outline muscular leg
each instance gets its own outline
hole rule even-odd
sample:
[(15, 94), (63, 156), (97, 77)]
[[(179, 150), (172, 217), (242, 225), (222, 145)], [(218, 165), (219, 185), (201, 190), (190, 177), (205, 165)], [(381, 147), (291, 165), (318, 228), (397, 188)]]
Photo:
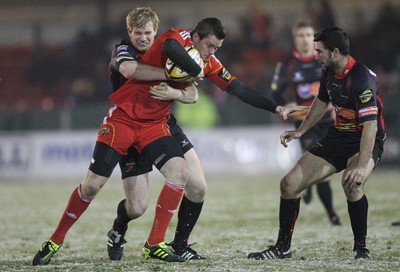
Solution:
[(290, 250), (292, 235), (297, 217), (299, 212), (300, 204), (300, 192), (305, 188), (333, 174), (336, 170), (333, 166), (323, 159), (306, 151), (297, 163), (281, 181), (281, 196), (279, 222), (280, 222), (278, 238), (276, 245), (278, 247), (283, 251)]
[(89, 169), (84, 180), (73, 192), (70, 197), (69, 201), (63, 214), (56, 229), (50, 238), (50, 240), (58, 245), (62, 244), (68, 231), (72, 226), (79, 218), (87, 208), (92, 200), (97, 194), (104, 185), (108, 179), (107, 177), (100, 176), (94, 173)]
[(184, 155), (189, 171), (189, 179), (185, 187), (185, 193), (181, 202), (178, 214), (178, 222), (175, 234), (173, 248), (176, 250), (187, 247), (189, 237), (200, 215), (207, 187), (203, 170), (201, 166), (200, 161), (194, 149), (193, 148), (184, 154)]
[(133, 220), (141, 216), (146, 210), (148, 206), (148, 173), (142, 175), (129, 177), (123, 179), (123, 184), (126, 198), (121, 201), (118, 206), (117, 213), (117, 217), (114, 221), (113, 226), (113, 230), (124, 236), (126, 231), (128, 227), (128, 223)]
[(166, 179), (166, 183), (160, 193), (156, 206), (155, 218), (153, 224), (150, 234), (147, 240), (148, 244), (155, 245), (164, 242), (166, 230), (171, 220), (173, 215), (178, 207), (182, 197), (184, 187), (188, 179), (189, 175), (185, 160), (180, 157), (173, 157), (166, 162), (161, 168), (160, 171)]
[[(363, 189), (365, 182), (360, 185), (358, 185), (353, 182), (346, 182), (344, 179), (349, 169), (350, 169), (356, 166), (359, 154), (357, 153), (348, 160), (347, 167), (343, 174), (342, 181), (343, 188), (347, 198), (348, 206), (348, 211), (350, 218), (353, 233), (354, 237), (354, 249), (359, 248), (365, 248), (366, 246), (367, 227), (368, 205), (368, 201), (364, 193)], [(374, 168), (375, 164), (372, 157), (368, 163), (366, 176), (368, 177)]]

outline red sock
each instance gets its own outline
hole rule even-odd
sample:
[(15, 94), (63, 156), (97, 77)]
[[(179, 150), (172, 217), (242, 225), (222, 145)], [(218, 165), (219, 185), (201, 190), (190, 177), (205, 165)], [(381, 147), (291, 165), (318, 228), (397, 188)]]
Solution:
[(81, 185), (79, 185), (72, 193), (70, 197), (69, 201), (63, 214), (55, 231), (51, 236), (50, 240), (59, 245), (63, 242), (67, 232), (72, 226), (79, 218), (83, 212), (87, 209), (92, 199), (84, 197), (81, 192)]
[(147, 241), (151, 245), (155, 245), (164, 242), (165, 236), (166, 231), (171, 220), (178, 207), (183, 194), (183, 190), (184, 186), (177, 185), (166, 182), (166, 183), (160, 193), (156, 206), (155, 213), (155, 217), (151, 231)]

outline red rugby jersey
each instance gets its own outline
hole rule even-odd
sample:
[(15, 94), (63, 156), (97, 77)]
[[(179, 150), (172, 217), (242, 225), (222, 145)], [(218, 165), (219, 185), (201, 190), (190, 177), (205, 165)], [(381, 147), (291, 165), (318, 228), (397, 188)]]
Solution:
[[(118, 91), (113, 93), (108, 99), (127, 113), (129, 117), (136, 121), (146, 123), (156, 123), (164, 120), (170, 113), (170, 109), (172, 105), (173, 101), (162, 101), (151, 98), (149, 91), (150, 87), (159, 84), (161, 81), (141, 81), (134, 79), (129, 79)], [(163, 43), (168, 39), (173, 39), (178, 41), (183, 47), (192, 46), (192, 40), (189, 31), (181, 28), (175, 29), (173, 28), (160, 35), (154, 42), (154, 43), (143, 56), (141, 63), (157, 67), (164, 68), (168, 56), (162, 51)], [(211, 56), (209, 60), (205, 63), (204, 72), (205, 77), (208, 78), (224, 91), (235, 78), (223, 66), (215, 56)], [(168, 81), (174, 88), (184, 88), (187, 84)]]

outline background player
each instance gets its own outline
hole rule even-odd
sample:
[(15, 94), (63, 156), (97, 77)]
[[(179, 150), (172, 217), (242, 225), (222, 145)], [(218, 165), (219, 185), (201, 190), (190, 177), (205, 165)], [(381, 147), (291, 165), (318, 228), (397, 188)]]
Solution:
[[(310, 106), (312, 102), (318, 93), (319, 81), (321, 75), (322, 67), (315, 58), (314, 44), (313, 40), (314, 34), (314, 29), (310, 23), (300, 22), (293, 28), (292, 32), (295, 48), (291, 55), (282, 62), (277, 64), (271, 87), (274, 99), (280, 105), (287, 105), (287, 101), (284, 96), (289, 86), (291, 91), (290, 104), (293, 105)], [(308, 150), (311, 144), (323, 138), (329, 126), (333, 124), (332, 114), (333, 109), (330, 106), (326, 113), (317, 124), (305, 133), (300, 139), (301, 144), (303, 151)], [(340, 221), (333, 207), (332, 192), (328, 179), (324, 181), (317, 183), (317, 192), (326, 210), (332, 225), (340, 225)], [(304, 119), (306, 112), (294, 114), (295, 127), (298, 128)], [(310, 203), (312, 194), (311, 191), (312, 185), (306, 189), (306, 193), (302, 195), (305, 203)]]
[(287, 143), (293, 139), (299, 138), (323, 117), (331, 101), (336, 113), (335, 125), (330, 127), (325, 137), (302, 156), (297, 163), (281, 181), (281, 197), (279, 215), (279, 232), (276, 244), (263, 251), (248, 254), (248, 258), (257, 260), (282, 258), (290, 258), (292, 254), (290, 248), (295, 223), (298, 216), (300, 205), (300, 193), (304, 188), (329, 176), (336, 172), (344, 171), (342, 178), (342, 185), (347, 198), (348, 208), (354, 239), (353, 249), (355, 258), (369, 258), (369, 251), (366, 246), (368, 205), (367, 199), (363, 189), (366, 180), (381, 157), (383, 150), (383, 144), (385, 139), (381, 90), (376, 74), (350, 56), (349, 41), (346, 33), (339, 28), (333, 27), (316, 34), (314, 40), (317, 53), (316, 59), (321, 63), (324, 69), (318, 95), (315, 99), (306, 118), (297, 130), (284, 132), (280, 138), (283, 146), (287, 147)]

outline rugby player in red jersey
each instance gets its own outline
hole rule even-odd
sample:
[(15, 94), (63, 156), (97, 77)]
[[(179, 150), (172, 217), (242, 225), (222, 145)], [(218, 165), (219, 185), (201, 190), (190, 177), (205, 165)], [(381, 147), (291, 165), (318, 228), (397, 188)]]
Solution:
[(326, 29), (316, 34), (314, 38), (317, 61), (322, 65), (324, 70), (321, 76), (319, 91), (305, 119), (298, 129), (284, 132), (280, 138), (282, 144), (285, 148), (291, 140), (300, 138), (305, 132), (313, 127), (324, 115), (331, 101), (336, 113), (335, 124), (329, 128), (325, 137), (304, 153), (297, 163), (281, 181), (281, 195), (279, 215), (279, 229), (277, 243), (262, 251), (250, 253), (247, 258), (259, 260), (279, 258), (283, 259), (292, 257), (291, 242), (295, 223), (299, 213), (301, 191), (311, 185), (335, 173), (344, 170), (342, 177), (342, 184), (347, 200), (348, 211), (354, 238), (353, 250), (355, 259), (369, 258), (369, 251), (366, 245), (367, 227), (368, 201), (363, 189), (365, 182), (379, 161), (383, 152), (383, 146), (386, 136), (384, 129), (382, 93), (381, 86), (375, 73), (351, 56), (348, 36), (342, 29), (336, 27)]
[[(295, 48), (293, 52), (283, 61), (277, 64), (271, 86), (272, 93), (275, 101), (280, 105), (287, 105), (288, 101), (285, 96), (290, 89), (290, 103), (294, 105), (310, 106), (312, 102), (318, 93), (319, 81), (322, 71), (322, 67), (315, 58), (314, 41), (313, 43), (314, 29), (310, 23), (304, 22), (300, 22), (294, 27), (292, 31)], [(334, 108), (330, 107), (318, 123), (300, 138), (300, 141), (303, 151), (307, 151), (311, 144), (319, 140), (325, 135), (327, 130), (333, 123), (332, 112)], [(332, 225), (341, 225), (340, 221), (333, 207), (332, 192), (328, 179), (327, 179), (316, 184), (318, 194), (324, 206)], [(298, 128), (304, 119), (306, 112), (295, 114), (293, 116), (295, 127)], [(305, 191), (302, 197), (307, 205), (311, 200), (312, 193), (310, 185)]]
[[(129, 37), (124, 39), (114, 48), (110, 65), (110, 76), (114, 91), (118, 90), (129, 78), (133, 78), (145, 80), (164, 79), (165, 75), (164, 69), (139, 63), (144, 53), (153, 43), (158, 24), (158, 18), (150, 8), (137, 8), (128, 14), (126, 21)], [(121, 200), (117, 207), (117, 216), (114, 221), (111, 229), (107, 234), (108, 238), (107, 245), (108, 256), (112, 260), (120, 260), (123, 255), (124, 246), (126, 242), (125, 237), (129, 222), (143, 215), (148, 206), (148, 172), (152, 171), (152, 164), (141, 156), (133, 146), (128, 151), (128, 155), (124, 156), (120, 162), (121, 171), (126, 198)], [(180, 248), (174, 252), (188, 260), (203, 258), (187, 244), (188, 238), (198, 218), (202, 208), (206, 187), (205, 177), (197, 154), (192, 144), (178, 124), (174, 116), (170, 114), (167, 119), (170, 132), (181, 147), (189, 172), (189, 180), (185, 186), (185, 190), (178, 213), (178, 224), (176, 230), (176, 237), (183, 237), (175, 240), (182, 241)], [(172, 99), (184, 103), (195, 103), (198, 97), (196, 88), (188, 88), (184, 91), (172, 88), (164, 83), (153, 87), (161, 91)]]

